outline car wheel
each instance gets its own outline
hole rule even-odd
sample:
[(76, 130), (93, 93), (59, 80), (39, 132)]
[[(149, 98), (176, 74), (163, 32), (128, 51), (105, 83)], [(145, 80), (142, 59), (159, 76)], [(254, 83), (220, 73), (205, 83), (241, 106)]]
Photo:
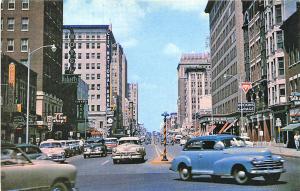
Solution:
[(191, 179), (192, 175), (191, 176), (191, 171), (186, 165), (182, 165), (181, 167), (180, 165), (179, 171), (179, 175), (181, 180), (186, 181)]
[(279, 180), (281, 175), (280, 173), (275, 173), (277, 174), (271, 174), (265, 175), (263, 176), (266, 182), (271, 183), (273, 183)]
[(211, 177), (214, 183), (215, 182), (220, 182), (221, 178), (221, 176), (216, 175), (212, 175)]
[(120, 162), (118, 160), (114, 159), (113, 160), (113, 164), (118, 164)]
[(250, 178), (247, 173), (243, 167), (236, 167), (233, 172), (233, 176), (235, 180), (238, 184), (243, 184), (247, 183)]
[(84, 159), (86, 159), (86, 155), (83, 155)]
[(62, 182), (58, 182), (54, 183), (51, 187), (51, 191), (68, 191), (69, 190), (66, 185)]

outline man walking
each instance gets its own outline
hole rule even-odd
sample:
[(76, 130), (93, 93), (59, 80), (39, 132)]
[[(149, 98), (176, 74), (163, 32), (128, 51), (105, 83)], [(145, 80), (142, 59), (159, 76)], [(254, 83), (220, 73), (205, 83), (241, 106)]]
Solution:
[(298, 132), (296, 132), (294, 136), (295, 145), (298, 152), (299, 149), (299, 146), (300, 136)]

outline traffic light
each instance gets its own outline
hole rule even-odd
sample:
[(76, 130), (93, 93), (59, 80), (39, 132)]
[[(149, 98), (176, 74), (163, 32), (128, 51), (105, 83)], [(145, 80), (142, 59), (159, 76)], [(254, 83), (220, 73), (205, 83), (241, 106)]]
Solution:
[(22, 112), (22, 104), (17, 104), (17, 110), (18, 112)]

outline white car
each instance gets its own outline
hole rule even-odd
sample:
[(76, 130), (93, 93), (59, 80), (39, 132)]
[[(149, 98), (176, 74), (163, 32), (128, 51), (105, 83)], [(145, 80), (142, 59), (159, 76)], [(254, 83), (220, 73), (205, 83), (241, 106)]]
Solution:
[(250, 141), (250, 137), (244, 136), (239, 137), (244, 140), (246, 144), (246, 146), (251, 147), (253, 147), (254, 143), (253, 145), (253, 142)]
[(141, 144), (141, 142), (139, 138), (137, 137), (121, 137), (118, 142), (118, 146), (112, 150), (112, 155), (113, 163), (115, 164), (121, 162), (119, 161), (128, 160), (137, 160), (144, 161), (144, 158), (146, 154), (145, 149)]
[(61, 142), (56, 140), (50, 139), (49, 139), (46, 141), (41, 142), (40, 147), (41, 151), (47, 155), (50, 159), (56, 162), (64, 162), (66, 160), (65, 155), (65, 150), (62, 146)]
[(180, 146), (182, 146), (186, 144), (187, 140), (185, 138), (181, 138), (180, 141)]

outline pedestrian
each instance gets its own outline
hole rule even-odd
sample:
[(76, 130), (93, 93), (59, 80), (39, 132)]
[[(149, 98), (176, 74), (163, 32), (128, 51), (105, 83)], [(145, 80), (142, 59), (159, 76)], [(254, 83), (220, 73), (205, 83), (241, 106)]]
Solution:
[(294, 136), (295, 145), (298, 152), (299, 149), (299, 146), (300, 136), (298, 132), (296, 132)]

